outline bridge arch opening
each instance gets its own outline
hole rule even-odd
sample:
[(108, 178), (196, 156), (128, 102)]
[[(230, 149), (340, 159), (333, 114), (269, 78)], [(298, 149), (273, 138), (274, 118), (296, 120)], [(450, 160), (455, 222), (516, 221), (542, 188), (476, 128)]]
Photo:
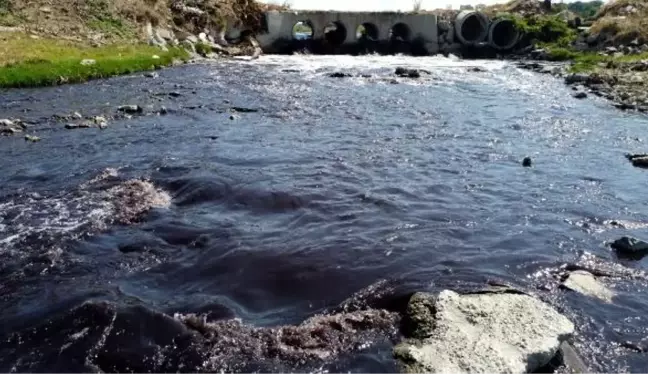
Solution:
[(347, 31), (345, 26), (340, 22), (336, 21), (328, 24), (324, 29), (324, 38), (330, 45), (338, 46), (343, 44), (347, 37)]
[(361, 40), (377, 41), (379, 37), (379, 29), (375, 24), (371, 23), (363, 23), (357, 27), (356, 32), (356, 39)]
[(292, 33), (293, 39), (298, 40), (308, 40), (313, 38), (314, 31), (311, 22), (306, 20), (307, 21), (299, 21), (293, 26)]
[(404, 23), (397, 23), (391, 28), (390, 33), (390, 41), (395, 41), (406, 42), (411, 39), (411, 31), (408, 25)]

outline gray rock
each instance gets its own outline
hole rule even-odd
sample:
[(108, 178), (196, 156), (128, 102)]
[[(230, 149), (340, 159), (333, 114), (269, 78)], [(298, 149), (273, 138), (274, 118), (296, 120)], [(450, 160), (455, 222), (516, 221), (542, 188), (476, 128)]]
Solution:
[(156, 72), (146, 72), (148, 73), (144, 73), (144, 77), (151, 78), (158, 78), (159, 76), (160, 75)]
[(568, 84), (584, 83), (588, 81), (590, 77), (588, 74), (580, 73), (576, 73), (568, 75), (565, 78), (565, 83)]
[(401, 67), (397, 67), (394, 74), (400, 77), (419, 78), (420, 78), (421, 75), (419, 70), (415, 69), (410, 69)]
[(597, 43), (599, 39), (599, 34), (589, 34), (586, 38), (586, 43), (590, 45), (593, 45)]
[(70, 123), (68, 124), (66, 124), (65, 127), (67, 129), (78, 129), (79, 127), (79, 125), (78, 124)]
[(15, 125), (13, 121), (8, 119), (0, 119), (0, 126), (7, 127), (13, 127)]
[(648, 168), (648, 154), (636, 154), (632, 155), (626, 155), (626, 158), (632, 162), (633, 166), (645, 168)]
[(613, 54), (619, 51), (618, 50), (616, 47), (612, 46), (605, 48), (605, 52), (608, 54)]
[(546, 60), (548, 56), (548, 52), (544, 49), (536, 49), (530, 52), (531, 58), (539, 60)]
[(143, 108), (137, 105), (123, 105), (118, 108), (118, 112), (119, 111), (129, 114), (139, 114), (143, 112)]
[(93, 118), (93, 122), (96, 124), (107, 123), (107, 121), (105, 117), (101, 116), (96, 116)]
[(171, 41), (175, 39), (175, 37), (172, 31), (167, 29), (161, 28), (157, 28), (155, 32), (156, 36), (160, 38), (167, 41)]
[(623, 237), (611, 243), (611, 247), (617, 251), (617, 253), (624, 255), (644, 255), (648, 254), (648, 243), (638, 239), (629, 237)]
[(639, 84), (644, 82), (644, 79), (642, 75), (638, 74), (633, 74), (630, 79), (631, 84), (632, 83)]
[(22, 132), (22, 130), (14, 127), (6, 127), (0, 129), (0, 133), (7, 135), (11, 135), (16, 134)]
[(436, 298), (431, 294), (422, 292), (418, 292), (411, 297), (408, 303), (404, 320), (404, 329), (406, 334), (411, 337), (422, 339), (432, 336), (435, 326), (434, 319)]
[(582, 92), (580, 92), (573, 94), (573, 97), (577, 99), (582, 99), (587, 98), (587, 93), (580, 91)]
[(199, 38), (194, 35), (188, 35), (185, 40), (186, 40), (194, 44), (198, 43), (199, 42)]
[(84, 59), (79, 63), (84, 66), (88, 66), (96, 64), (96, 60), (92, 59)]
[(531, 372), (547, 364), (557, 353), (562, 342), (566, 341), (574, 332), (574, 326), (572, 322), (545, 303), (529, 295), (504, 292), (461, 295), (452, 291), (446, 290), (441, 292), (435, 300), (433, 313), (428, 306), (430, 301), (420, 302), (421, 296), (417, 301), (421, 306), (408, 307), (408, 311), (423, 312), (420, 316), (409, 316), (410, 319), (418, 318), (423, 321), (423, 339), (407, 339), (395, 348), (394, 353), (407, 372), (433, 372), (472, 373), (483, 372), (506, 373), (526, 373)]
[(40, 141), (41, 139), (40, 137), (32, 135), (25, 135), (25, 141), (36, 142)]
[(562, 286), (573, 291), (578, 292), (584, 295), (597, 298), (609, 303), (614, 296), (614, 293), (598, 281), (594, 275), (584, 270), (577, 270), (568, 274), (567, 278), (563, 281)]

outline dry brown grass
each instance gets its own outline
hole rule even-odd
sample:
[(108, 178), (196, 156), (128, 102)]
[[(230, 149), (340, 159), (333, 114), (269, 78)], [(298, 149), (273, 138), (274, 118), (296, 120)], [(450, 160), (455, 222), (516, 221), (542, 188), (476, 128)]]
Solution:
[(618, 0), (605, 4), (599, 11), (596, 17), (597, 19), (591, 27), (590, 32), (594, 34), (604, 34), (608, 36), (613, 44), (625, 44), (636, 39), (642, 44), (648, 42), (648, 1), (644, 0)]
[[(118, 39), (133, 39), (138, 36), (144, 36), (142, 26), (149, 22), (154, 26), (159, 25), (184, 29), (191, 32), (199, 32), (204, 29), (226, 24), (233, 24), (239, 27), (254, 29), (261, 27), (261, 13), (271, 8), (278, 9), (286, 9), (281, 5), (270, 6), (253, 0), (185, 0), (188, 5), (197, 6), (206, 12), (206, 16), (199, 19), (189, 19), (171, 10), (172, 0), (0, 0), (9, 5), (10, 13), (3, 16), (5, 20), (10, 21), (12, 26), (19, 25), (31, 32), (39, 34), (83, 40), (91, 39), (100, 42), (109, 42)], [(0, 16), (0, 27), (3, 19)]]

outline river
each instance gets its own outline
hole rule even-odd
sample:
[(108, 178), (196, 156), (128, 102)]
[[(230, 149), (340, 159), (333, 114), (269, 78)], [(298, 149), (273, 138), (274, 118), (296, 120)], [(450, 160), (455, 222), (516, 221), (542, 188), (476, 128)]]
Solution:
[[(574, 99), (571, 89), (555, 78), (521, 70), (504, 61), (464, 61), (441, 57), (417, 58), (401, 56), (264, 56), (254, 61), (236, 60), (186, 65), (160, 71), (157, 80), (137, 75), (57, 87), (0, 91), (0, 117), (24, 118), (41, 141), (33, 144), (18, 136), (0, 138), (0, 371), (130, 371), (215, 371), (194, 341), (178, 342), (178, 320), (195, 312), (211, 321), (239, 319), (242, 325), (259, 328), (298, 323), (316, 314), (329, 311), (358, 292), (383, 280), (396, 284), (387, 300), (414, 290), (435, 291), (477, 286), (490, 279), (534, 290), (576, 323), (576, 346), (592, 371), (644, 371), (648, 356), (619, 346), (619, 341), (639, 341), (648, 335), (648, 282), (640, 279), (612, 279), (606, 282), (618, 295), (609, 303), (551, 286), (546, 274), (561, 265), (590, 255), (643, 272), (647, 262), (618, 259), (605, 243), (624, 235), (645, 236), (648, 218), (644, 196), (648, 173), (629, 164), (623, 154), (646, 152), (646, 116), (621, 112), (599, 98)], [(331, 371), (394, 371), (390, 341), (375, 339), (367, 348), (339, 354), (304, 370)], [(148, 115), (111, 119), (107, 129), (66, 129), (54, 114), (113, 115), (122, 104), (140, 104)], [(427, 69), (420, 79), (394, 78), (396, 66)], [(237, 370), (238, 355), (223, 359), (227, 370)], [(149, 205), (155, 206), (140, 220), (130, 219)], [(241, 339), (218, 342), (226, 347), (243, 344)], [(533, 168), (521, 167), (524, 156), (533, 158)], [(354, 77), (331, 78), (332, 72), (347, 72)], [(167, 115), (151, 114), (165, 106)], [(626, 223), (625, 227), (609, 224), (610, 220)], [(132, 340), (119, 341), (119, 333)]]

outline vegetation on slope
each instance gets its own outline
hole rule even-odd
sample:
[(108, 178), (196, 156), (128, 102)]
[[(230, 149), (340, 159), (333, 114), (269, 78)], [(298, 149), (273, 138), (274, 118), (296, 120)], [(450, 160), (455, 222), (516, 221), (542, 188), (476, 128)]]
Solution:
[(578, 1), (567, 3), (557, 4), (554, 6), (558, 9), (564, 8), (569, 11), (575, 14), (585, 20), (594, 18), (598, 12), (601, 7), (603, 6), (604, 2), (600, 0), (596, 0), (592, 1)]
[(603, 6), (596, 15), (596, 20), (592, 26), (590, 32), (594, 34), (603, 34), (610, 40), (612, 44), (627, 44), (636, 39), (640, 45), (648, 42), (648, 1), (644, 0), (615, 0)]
[(85, 80), (159, 68), (188, 57), (186, 52), (177, 48), (161, 49), (148, 45), (149, 34), (146, 30), (150, 26), (183, 33), (197, 34), (204, 31), (221, 29), (228, 23), (254, 30), (261, 27), (261, 13), (269, 7), (254, 0), (0, 0), (0, 26), (15, 28), (10, 32), (3, 32), (0, 27), (0, 87), (34, 86), (78, 82)]
[[(602, 66), (610, 66), (616, 63), (630, 63), (648, 58), (648, 53), (623, 54), (611, 55), (600, 52), (600, 48), (607, 46), (617, 46), (631, 42), (637, 46), (648, 42), (648, 0), (617, 0), (600, 7), (600, 1), (568, 4), (573, 8), (588, 16), (595, 12), (595, 21), (589, 30), (589, 34), (584, 34), (568, 21), (572, 16), (565, 14), (566, 4), (558, 4), (550, 10), (543, 7), (541, 1), (531, 0), (515, 0), (505, 4), (491, 7), (492, 16), (512, 19), (524, 36), (523, 42), (545, 49), (550, 60), (559, 61), (572, 61), (572, 71), (578, 72), (595, 70)], [(584, 41), (588, 35), (602, 42), (590, 47)]]

